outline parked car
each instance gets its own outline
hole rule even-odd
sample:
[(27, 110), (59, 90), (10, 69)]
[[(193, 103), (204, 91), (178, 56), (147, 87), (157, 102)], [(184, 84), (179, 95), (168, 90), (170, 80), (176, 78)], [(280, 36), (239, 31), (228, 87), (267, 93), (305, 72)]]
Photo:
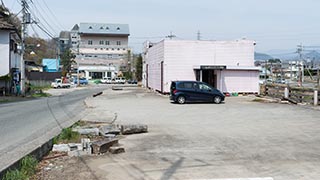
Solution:
[[(88, 80), (85, 78), (79, 78), (79, 84), (83, 85), (87, 85), (88, 84)], [(74, 84), (78, 84), (78, 80), (76, 77), (74, 80)]]
[(64, 81), (61, 79), (55, 79), (54, 82), (51, 83), (51, 87), (54, 88), (70, 88), (71, 86), (71, 84), (66, 82), (62, 82)]
[(281, 84), (286, 84), (286, 80), (284, 79), (278, 79), (274, 82), (276, 83)]
[(129, 79), (127, 82), (129, 84), (137, 84), (137, 80), (133, 80)]
[(106, 84), (111, 84), (112, 83), (112, 79), (109, 77), (105, 77), (99, 81), (101, 81), (101, 83)]
[(125, 79), (121, 77), (117, 77), (116, 79), (115, 77), (115, 83), (120, 84), (125, 84), (126, 80)]
[(217, 89), (212, 87), (206, 83), (202, 82), (194, 81), (174, 81), (171, 83), (170, 90), (170, 100), (171, 100), (180, 104), (184, 104), (186, 102), (213, 102), (218, 104), (224, 101), (225, 97), (223, 93), (222, 93)]

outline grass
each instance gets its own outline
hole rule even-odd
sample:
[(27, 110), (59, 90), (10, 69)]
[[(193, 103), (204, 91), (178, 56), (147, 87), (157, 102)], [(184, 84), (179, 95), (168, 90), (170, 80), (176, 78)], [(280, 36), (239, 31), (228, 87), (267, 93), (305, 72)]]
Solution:
[(42, 92), (38, 93), (37, 93), (30, 95), (35, 98), (42, 97), (50, 97), (51, 95), (52, 94)]
[(38, 164), (38, 161), (32, 156), (28, 155), (21, 160), (20, 165), (20, 169), (9, 170), (4, 176), (2, 180), (29, 180), (36, 172), (36, 168)]
[(15, 170), (11, 170), (6, 173), (3, 178), (3, 180), (25, 180), (30, 179), (20, 171), (16, 169)]
[(53, 143), (56, 144), (62, 143), (77, 142), (79, 141), (81, 137), (79, 133), (77, 132), (72, 131), (72, 127), (68, 127), (70, 128), (64, 128), (60, 134), (53, 139)]
[(260, 98), (256, 98), (251, 101), (255, 102), (264, 102), (264, 100)]

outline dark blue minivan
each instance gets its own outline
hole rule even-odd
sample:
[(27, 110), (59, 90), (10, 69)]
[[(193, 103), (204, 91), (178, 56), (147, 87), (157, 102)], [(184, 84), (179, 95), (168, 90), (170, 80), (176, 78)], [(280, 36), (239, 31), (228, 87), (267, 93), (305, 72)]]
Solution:
[(170, 100), (171, 100), (180, 104), (184, 104), (186, 102), (213, 102), (218, 104), (222, 102), (225, 98), (224, 94), (219, 91), (219, 90), (212, 87), (206, 83), (202, 82), (194, 81), (174, 81), (171, 83), (170, 92)]

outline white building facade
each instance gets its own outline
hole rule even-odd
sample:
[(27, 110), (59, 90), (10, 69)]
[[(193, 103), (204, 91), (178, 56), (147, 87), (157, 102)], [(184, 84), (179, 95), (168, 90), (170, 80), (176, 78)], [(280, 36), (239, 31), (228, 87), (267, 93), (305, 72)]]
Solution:
[(4, 91), (11, 92), (13, 86), (14, 88), (16, 84), (19, 84), (20, 78), (19, 79), (20, 74), (21, 60), (21, 53), (19, 49), (18, 50), (18, 45), (21, 41), (17, 28), (13, 25), (6, 21), (5, 17), (4, 19), (5, 14), (0, 13), (0, 77), (1, 77), (5, 76), (10, 78), (11, 79), (3, 80), (5, 79), (0, 79), (0, 87), (1, 91), (6, 90)]
[(255, 42), (250, 40), (222, 41), (197, 41), (171, 40), (167, 39), (155, 44), (151, 45), (147, 43), (145, 46), (143, 65), (143, 82), (144, 86), (163, 93), (169, 93), (171, 81), (182, 80), (192, 80), (203, 81), (224, 92), (253, 93), (259, 93), (259, 68), (254, 66), (254, 50)]
[(76, 59), (77, 65), (79, 70), (84, 72), (87, 79), (100, 79), (105, 77), (109, 77), (113, 78), (119, 75), (122, 69), (125, 69), (128, 65), (128, 56), (131, 50), (128, 47), (129, 26), (126, 24), (114, 24), (92, 23), (80, 23), (80, 26), (77, 25), (72, 29), (71, 34), (72, 51), (76, 54)]

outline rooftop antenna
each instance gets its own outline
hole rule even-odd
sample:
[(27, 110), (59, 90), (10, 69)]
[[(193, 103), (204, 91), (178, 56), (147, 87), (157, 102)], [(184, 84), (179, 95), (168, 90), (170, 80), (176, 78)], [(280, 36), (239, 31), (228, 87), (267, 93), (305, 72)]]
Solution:
[(166, 36), (167, 39), (168, 37), (171, 41), (171, 39), (176, 37), (174, 34), (173, 35), (171, 30), (170, 35)]

